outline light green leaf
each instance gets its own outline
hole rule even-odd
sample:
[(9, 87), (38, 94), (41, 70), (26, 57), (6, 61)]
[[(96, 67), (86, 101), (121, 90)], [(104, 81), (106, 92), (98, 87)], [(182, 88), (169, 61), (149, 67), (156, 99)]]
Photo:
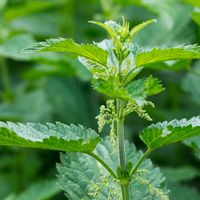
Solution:
[(138, 32), (150, 24), (154, 22), (158, 22), (157, 21), (156, 19), (151, 19), (153, 20), (150, 20), (143, 22), (132, 28), (130, 32), (131, 38), (132, 40)]
[(58, 52), (62, 52), (71, 53), (76, 55), (81, 56), (93, 61), (105, 66), (107, 62), (107, 60), (108, 52), (100, 48), (95, 45), (89, 44), (80, 44), (76, 43), (71, 39), (58, 38), (54, 39), (49, 39), (44, 42), (40, 42), (31, 47), (24, 50), (24, 52), (30, 53), (37, 52), (54, 51)]
[(27, 189), (15, 197), (14, 200), (28, 200), (26, 199), (33, 200), (41, 200), (48, 199), (53, 196), (60, 192), (60, 189), (58, 185), (57, 184), (57, 180), (44, 180), (33, 184)]
[(110, 35), (112, 38), (115, 38), (117, 34), (116, 33), (116, 32), (119, 28), (119, 26), (116, 22), (112, 21), (108, 21), (104, 23), (96, 21), (89, 21), (89, 23), (95, 24), (106, 30)]
[(160, 83), (160, 81), (156, 78), (151, 77), (153, 76), (149, 76), (149, 77), (136, 80), (130, 83), (126, 88), (128, 92), (128, 93), (133, 100), (137, 102), (139, 105), (144, 103), (146, 98), (149, 96), (157, 94), (163, 91), (164, 89)]
[(192, 5), (192, 6), (199, 7), (200, 7), (200, 2), (196, 0), (183, 0), (183, 1), (188, 3)]
[[(66, 195), (69, 199), (74, 200), (81, 199), (88, 200), (93, 199), (88, 194), (88, 192), (91, 188), (93, 184), (98, 182), (98, 180), (107, 174), (106, 170), (95, 160), (87, 155), (71, 153), (61, 154), (61, 164), (57, 164), (58, 175), (60, 187), (64, 190)], [(158, 188), (166, 194), (168, 190), (166, 189), (165, 179), (160, 172), (159, 168), (154, 168), (150, 160), (146, 158), (138, 170), (146, 170), (148, 173), (142, 173), (141, 176), (143, 179), (148, 180), (153, 187)], [(113, 150), (108, 138), (97, 145), (95, 152), (100, 157), (109, 164), (115, 172), (119, 164), (118, 156), (116, 154), (112, 154)], [(131, 199), (138, 200), (144, 199), (147, 200), (160, 200), (160, 197), (155, 194), (150, 192), (146, 186), (133, 180), (131, 183)], [(121, 189), (117, 182), (112, 180), (105, 184), (100, 192), (96, 199), (99, 200), (107, 200), (108, 198), (109, 190), (112, 193), (121, 194)], [(142, 155), (142, 151), (137, 151), (134, 145), (126, 142), (126, 151), (127, 161), (132, 162), (134, 166)], [(111, 196), (113, 200), (119, 200), (116, 194), (115, 196)]]
[(106, 80), (93, 79), (92, 84), (93, 88), (97, 91), (101, 93), (111, 97), (114, 98), (119, 98), (126, 99), (128, 98), (127, 93), (127, 91), (123, 88), (118, 85), (119, 81), (115, 79), (116, 78), (111, 76)]
[(55, 124), (49, 123), (44, 125), (37, 123), (29, 123), (25, 124), (19, 123), (18, 124), (10, 122), (5, 123), (0, 121), (0, 145), (8, 145), (24, 147), (40, 148), (45, 149), (64, 151), (71, 152), (89, 152), (93, 151), (100, 139), (98, 135), (95, 131), (86, 128), (80, 125), (79, 126), (71, 125), (69, 126), (58, 122)]
[(200, 47), (196, 45), (190, 45), (188, 46), (180, 46), (169, 48), (154, 48), (148, 51), (145, 51), (137, 54), (135, 58), (136, 66), (137, 67), (143, 66), (148, 64), (155, 63), (163, 61), (181, 59), (199, 59), (200, 57)]
[(192, 17), (195, 22), (200, 26), (200, 11), (195, 11), (192, 13)]
[(166, 121), (161, 123), (153, 124), (142, 130), (141, 134), (140, 132), (140, 137), (145, 144), (146, 144), (148, 148), (153, 150), (172, 143), (178, 142), (187, 138), (192, 137), (198, 135), (200, 135), (200, 116), (196, 116), (198, 117), (194, 117), (189, 120), (184, 119), (180, 120), (173, 120), (169, 122)]

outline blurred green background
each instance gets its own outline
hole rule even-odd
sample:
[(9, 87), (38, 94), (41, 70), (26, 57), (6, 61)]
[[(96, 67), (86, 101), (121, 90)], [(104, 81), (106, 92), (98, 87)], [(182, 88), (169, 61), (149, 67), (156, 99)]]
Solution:
[[(115, 20), (120, 21), (123, 15), (133, 26), (147, 19), (156, 18), (159, 22), (144, 29), (135, 39), (136, 44), (149, 48), (158, 46), (163, 47), (182, 44), (198, 44), (200, 40), (200, 0), (194, 0), (0, 0), (0, 120), (6, 121), (29, 122), (51, 122), (60, 121), (67, 124), (71, 123), (80, 124), (97, 129), (95, 117), (98, 113), (99, 106), (105, 102), (106, 98), (94, 92), (90, 87), (91, 74), (71, 55), (52, 53), (21, 54), (17, 51), (30, 46), (36, 42), (49, 38), (62, 37), (72, 37), (78, 42), (85, 42), (100, 41), (108, 36), (99, 27), (86, 23), (90, 20)], [(66, 199), (56, 184), (56, 162), (59, 162), (59, 152), (9, 147), (0, 147), (0, 200), (21, 200)], [(189, 61), (173, 61), (152, 65), (140, 75), (151, 74), (160, 78), (166, 88), (165, 92), (151, 99), (156, 105), (156, 109), (147, 109), (155, 122), (180, 118), (196, 116), (200, 114), (200, 61)], [(171, 190), (170, 199), (175, 200), (200, 200), (200, 137), (199, 143), (195, 144), (196, 151), (181, 143), (169, 146), (154, 153), (151, 157), (154, 163), (162, 168)], [(134, 143), (143, 150), (144, 146), (138, 138), (138, 132), (149, 123), (133, 114), (127, 118), (126, 127), (126, 138)], [(107, 131), (102, 134), (106, 135)]]

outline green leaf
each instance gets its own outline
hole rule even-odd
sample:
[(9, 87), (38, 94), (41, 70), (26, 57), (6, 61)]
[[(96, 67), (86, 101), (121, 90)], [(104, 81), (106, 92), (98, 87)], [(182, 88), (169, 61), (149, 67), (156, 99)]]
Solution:
[(137, 102), (139, 105), (144, 104), (146, 98), (149, 96), (157, 94), (163, 91), (164, 89), (160, 83), (160, 81), (156, 78), (151, 77), (153, 76), (149, 76), (149, 77), (136, 80), (130, 83), (126, 88), (128, 92), (128, 93), (133, 100)]
[(200, 177), (200, 170), (196, 168), (195, 168), (192, 166), (182, 166), (177, 168), (171, 167), (166, 167), (162, 168), (162, 171), (165, 176), (167, 179), (167, 181), (172, 182), (178, 182), (189, 181), (195, 178)]
[(110, 76), (107, 80), (103, 80), (95, 79), (92, 80), (92, 85), (95, 90), (110, 97), (115, 98), (119, 98), (126, 99), (128, 98), (127, 93), (127, 91), (123, 88), (118, 86), (118, 79), (117, 81), (114, 77)]
[(143, 22), (132, 28), (130, 32), (131, 38), (132, 40), (138, 32), (150, 24), (154, 22), (158, 22), (157, 21), (156, 19), (151, 19), (153, 20), (150, 20)]
[(56, 0), (58, 1), (52, 0), (47, 1), (33, 0), (35, 1), (30, 1), (26, 2), (23, 4), (18, 5), (14, 6), (10, 6), (6, 9), (5, 9), (4, 13), (4, 17), (8, 20), (12, 20), (18, 17), (20, 17), (28, 15), (39, 12), (49, 9), (53, 7), (57, 7), (62, 6), (66, 3), (62, 0)]
[(183, 0), (183, 1), (188, 3), (196, 7), (200, 7), (200, 2), (195, 0)]
[(194, 150), (196, 156), (200, 159), (200, 136), (197, 136), (184, 140), (184, 144), (185, 144), (190, 147)]
[(31, 47), (24, 50), (24, 52), (30, 53), (37, 52), (53, 51), (60, 52), (65, 52), (74, 54), (79, 56), (84, 57), (88, 59), (96, 62), (102, 65), (106, 65), (107, 61), (108, 52), (100, 48), (95, 45), (89, 44), (81, 44), (76, 43), (71, 39), (58, 38), (56, 39), (49, 39), (44, 42), (40, 42)]
[(195, 64), (195, 65), (184, 78), (181, 85), (184, 91), (185, 91), (189, 94), (188, 97), (192, 99), (197, 105), (200, 105), (200, 92), (199, 88), (200, 82), (200, 61), (197, 61)]
[(192, 17), (195, 22), (200, 26), (200, 11), (195, 11), (192, 13)]
[(33, 56), (26, 54), (27, 55), (18, 53), (16, 53), (20, 50), (24, 48), (28, 45), (29, 46), (33, 45), (35, 41), (33, 37), (29, 34), (19, 34), (11, 37), (0, 44), (0, 56), (11, 58), (17, 60), (28, 60)]
[(200, 47), (196, 45), (190, 45), (188, 46), (180, 46), (169, 48), (154, 48), (148, 51), (145, 51), (137, 54), (135, 58), (136, 66), (137, 67), (143, 66), (148, 64), (155, 63), (163, 61), (181, 59), (199, 59), (200, 57)]
[[(61, 164), (57, 164), (58, 175), (60, 187), (64, 190), (66, 195), (70, 200), (74, 200), (81, 199), (88, 200), (93, 199), (88, 194), (94, 183), (97, 183), (101, 178), (107, 174), (107, 171), (95, 160), (89, 156), (84, 154), (66, 153), (68, 154), (61, 154)], [(150, 181), (152, 187), (158, 188), (166, 194), (167, 192), (165, 180), (160, 171), (159, 168), (154, 168), (150, 160), (146, 158), (138, 170), (147, 170), (147, 173), (142, 173), (141, 176), (144, 179)], [(116, 154), (112, 154), (113, 150), (108, 138), (97, 145), (95, 152), (100, 157), (109, 164), (114, 171), (116, 171), (119, 164), (118, 156)], [(131, 197), (137, 200), (145, 199), (148, 200), (161, 200), (155, 193), (151, 193), (146, 186), (133, 180), (131, 183)], [(117, 194), (121, 194), (121, 189), (118, 182), (111, 180), (103, 186), (98, 195), (96, 199), (99, 200), (107, 200), (109, 191), (111, 192), (116, 192), (115, 196), (110, 199), (118, 200)], [(127, 162), (132, 162), (133, 167), (142, 155), (142, 151), (137, 151), (134, 145), (126, 142), (126, 152)]]
[(198, 116), (192, 118), (188, 120), (184, 119), (180, 120), (173, 120), (169, 122), (166, 121), (161, 123), (153, 124), (142, 130), (141, 134), (140, 132), (140, 137), (145, 144), (146, 144), (149, 149), (156, 149), (166, 145), (184, 140), (184, 139), (198, 135), (200, 135), (200, 116)]
[[(0, 105), (0, 120), (13, 121), (21, 121), (21, 122), (25, 121), (38, 122), (36, 121), (44, 122), (48, 121), (51, 119), (52, 113), (52, 109), (49, 101), (47, 97), (46, 92), (44, 88), (38, 88), (30, 90), (25, 84), (20, 84), (13, 88), (13, 98), (11, 102), (5, 101), (1, 102)], [(32, 109), (30, 113), (30, 104)]]
[(112, 21), (107, 21), (104, 23), (96, 21), (89, 21), (89, 23), (95, 24), (106, 30), (112, 38), (115, 38), (117, 34), (116, 32), (119, 28), (120, 27), (116, 22)]
[(193, 187), (189, 187), (189, 186), (177, 183), (168, 183), (170, 189), (171, 187), (170, 192), (170, 200), (199, 200), (200, 198), (200, 194), (197, 190), (197, 189)]
[(58, 185), (57, 184), (57, 180), (41, 180), (43, 181), (38, 181), (38, 182), (33, 184), (27, 189), (15, 197), (14, 200), (25, 200), (29, 199), (30, 200), (41, 200), (48, 199), (54, 196), (61, 191)]
[(44, 125), (37, 123), (29, 123), (25, 124), (19, 123), (18, 124), (10, 122), (5, 123), (0, 121), (0, 145), (8, 145), (24, 147), (41, 148), (46, 149), (63, 151), (72, 152), (89, 152), (93, 151), (99, 141), (99, 136), (95, 131), (86, 128), (80, 125), (79, 126), (71, 125), (69, 126), (58, 122), (55, 124), (49, 123)]

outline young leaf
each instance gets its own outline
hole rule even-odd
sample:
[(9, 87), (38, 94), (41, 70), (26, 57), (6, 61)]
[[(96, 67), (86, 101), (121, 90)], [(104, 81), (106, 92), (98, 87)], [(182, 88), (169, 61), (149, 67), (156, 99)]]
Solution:
[(156, 19), (151, 19), (153, 20), (150, 20), (143, 22), (132, 28), (131, 32), (130, 30), (131, 39), (133, 39), (138, 32), (150, 24), (154, 22), (158, 22), (157, 21)]
[(63, 151), (70, 152), (89, 152), (93, 151), (100, 139), (98, 135), (94, 130), (88, 129), (80, 125), (79, 126), (71, 125), (69, 126), (58, 122), (55, 124), (49, 123), (46, 125), (42, 125), (38, 123), (29, 123), (25, 124), (8, 122), (9, 123), (0, 122), (0, 145), (8, 145), (24, 147), (41, 148), (46, 149)]
[(40, 42), (31, 47), (24, 50), (24, 52), (32, 53), (35, 52), (41, 52), (50, 51), (63, 52), (70, 53), (87, 58), (98, 63), (102, 65), (106, 65), (107, 60), (108, 52), (100, 48), (95, 45), (91, 44), (80, 44), (76, 43), (71, 39), (58, 38), (56, 39), (49, 39), (44, 42)]
[(150, 76), (146, 78), (139, 79), (130, 83), (126, 88), (128, 92), (128, 93), (131, 97), (135, 101), (139, 104), (143, 104), (144, 103), (146, 98), (149, 96), (157, 94), (163, 91), (164, 89), (160, 83), (160, 81), (156, 78), (152, 78), (154, 77)]
[(113, 98), (117, 98), (128, 99), (127, 92), (125, 89), (117, 85), (117, 82), (114, 77), (109, 77), (108, 79), (104, 81), (104, 80), (93, 79), (92, 84), (93, 88), (97, 91), (108, 96)]
[(154, 48), (148, 51), (145, 51), (137, 54), (135, 58), (136, 66), (137, 67), (143, 66), (148, 64), (155, 63), (163, 61), (181, 59), (199, 59), (200, 57), (200, 47), (195, 45), (190, 45), (188, 46), (180, 46), (169, 48)]
[(164, 121), (166, 122), (161, 123), (153, 124), (146, 128), (140, 133), (140, 137), (145, 144), (146, 144), (149, 149), (156, 149), (166, 145), (180, 141), (193, 136), (200, 135), (200, 116), (196, 116), (198, 117), (194, 117), (189, 120), (183, 119), (179, 121), (180, 120), (173, 120), (169, 122)]
[(95, 24), (106, 30), (112, 38), (115, 38), (117, 34), (116, 35), (116, 30), (120, 29), (119, 28), (119, 26), (116, 22), (112, 21), (108, 21), (104, 23), (95, 21), (89, 21), (89, 23)]

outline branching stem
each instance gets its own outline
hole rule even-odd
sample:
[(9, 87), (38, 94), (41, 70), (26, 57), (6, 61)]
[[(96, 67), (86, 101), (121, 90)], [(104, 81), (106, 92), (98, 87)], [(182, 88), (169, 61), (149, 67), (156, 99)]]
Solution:
[(92, 152), (87, 152), (86, 154), (90, 155), (92, 157), (98, 161), (98, 162), (102, 164), (102, 166), (104, 166), (107, 171), (116, 179), (118, 179), (117, 175), (115, 174), (108, 164), (97, 155)]
[(134, 167), (131, 172), (131, 176), (134, 175), (134, 174), (137, 170), (138, 168), (144, 160), (151, 152), (152, 150), (151, 149), (147, 149), (147, 150), (142, 156), (139, 160)]

